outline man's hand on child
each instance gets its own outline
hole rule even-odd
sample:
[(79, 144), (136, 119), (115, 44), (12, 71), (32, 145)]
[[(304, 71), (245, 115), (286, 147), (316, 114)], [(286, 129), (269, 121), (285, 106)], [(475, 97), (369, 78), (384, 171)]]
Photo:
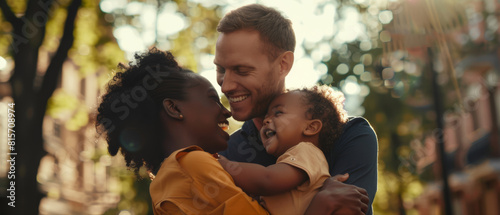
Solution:
[(333, 180), (339, 181), (340, 182), (344, 182), (349, 178), (349, 174), (347, 173), (346, 173), (342, 175), (336, 175), (330, 178)]
[(368, 195), (365, 189), (351, 185), (342, 183), (348, 179), (349, 175), (347, 173), (343, 175), (338, 175), (331, 177), (325, 181), (321, 189), (314, 198), (308, 208), (305, 214), (333, 214), (337, 215), (342, 214), (367, 214), (369, 200)]

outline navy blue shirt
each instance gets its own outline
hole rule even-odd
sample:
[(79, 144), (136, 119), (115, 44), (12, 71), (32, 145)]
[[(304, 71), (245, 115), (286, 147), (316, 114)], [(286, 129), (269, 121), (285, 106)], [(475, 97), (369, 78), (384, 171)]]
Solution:
[[(333, 176), (340, 174), (349, 173), (349, 179), (344, 183), (351, 184), (366, 189), (370, 200), (368, 214), (372, 214), (372, 203), (374, 199), (377, 188), (377, 171), (378, 143), (376, 135), (373, 129), (367, 120), (361, 117), (351, 117), (344, 127), (344, 131), (339, 139), (333, 146), (331, 151), (324, 154), (328, 162), (330, 175)], [(244, 123), (242, 128), (233, 133), (228, 142), (228, 148), (220, 154), (233, 161), (255, 163), (267, 166), (276, 163), (276, 157), (268, 154), (262, 144), (259, 132), (251, 119)]]

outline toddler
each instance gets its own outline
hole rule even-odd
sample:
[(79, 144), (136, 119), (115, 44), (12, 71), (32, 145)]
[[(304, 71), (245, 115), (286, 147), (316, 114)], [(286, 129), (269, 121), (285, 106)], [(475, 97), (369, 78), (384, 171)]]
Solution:
[(257, 164), (236, 162), (231, 161), (221, 156), (219, 161), (227, 172), (233, 177), (235, 184), (243, 189), (247, 194), (255, 196), (261, 196), (263, 206), (272, 214), (304, 214), (310, 202), (325, 180), (329, 177), (328, 164), (324, 155), (331, 147), (342, 132), (343, 125), (347, 122), (347, 115), (343, 107), (343, 94), (325, 86), (316, 86), (309, 89), (293, 90), (276, 97), (272, 102), (263, 121), (263, 127), (259, 130), (263, 145), (268, 153), (278, 158), (276, 164), (265, 167)]

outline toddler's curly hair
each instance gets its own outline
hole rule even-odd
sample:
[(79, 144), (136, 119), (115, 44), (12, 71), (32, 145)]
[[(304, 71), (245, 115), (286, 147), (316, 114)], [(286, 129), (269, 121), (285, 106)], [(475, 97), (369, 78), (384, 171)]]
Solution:
[(343, 107), (345, 98), (342, 92), (335, 90), (328, 86), (316, 86), (309, 88), (291, 90), (288, 92), (298, 92), (302, 93), (305, 104), (309, 106), (307, 110), (306, 114), (313, 119), (320, 119), (323, 125), (319, 135), (319, 148), (324, 152), (328, 152), (342, 134), (344, 126), (348, 120), (347, 113)]

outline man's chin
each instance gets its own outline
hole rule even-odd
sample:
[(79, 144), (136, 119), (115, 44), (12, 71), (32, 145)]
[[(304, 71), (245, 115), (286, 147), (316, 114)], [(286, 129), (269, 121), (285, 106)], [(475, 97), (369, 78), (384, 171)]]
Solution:
[(232, 115), (233, 118), (238, 121), (246, 121), (251, 120), (255, 118), (258, 118), (265, 115), (266, 112), (258, 111), (262, 109), (252, 109), (237, 107), (230, 106)]
[(245, 114), (241, 113), (241, 114), (233, 112), (232, 111), (232, 116), (235, 120), (240, 121), (246, 121), (251, 119), (252, 118), (248, 115), (250, 114)]

